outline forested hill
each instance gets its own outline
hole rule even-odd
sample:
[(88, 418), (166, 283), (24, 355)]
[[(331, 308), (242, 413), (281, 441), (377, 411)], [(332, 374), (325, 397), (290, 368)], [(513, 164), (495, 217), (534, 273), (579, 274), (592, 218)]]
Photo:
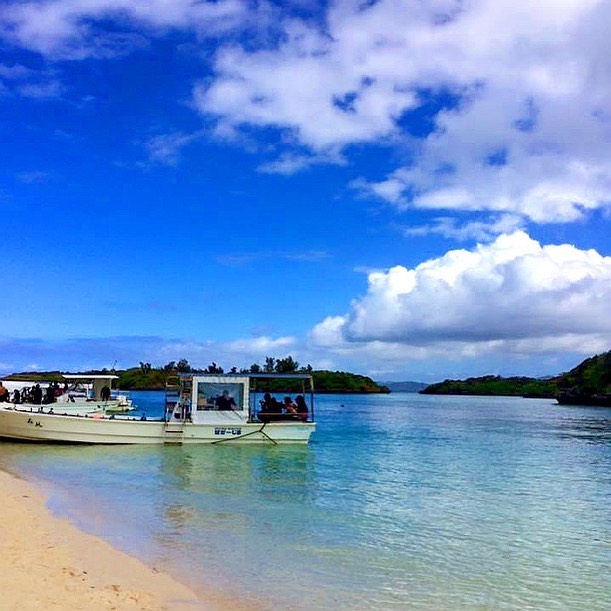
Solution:
[[(147, 363), (142, 363), (137, 367), (117, 371), (101, 370), (82, 372), (92, 374), (112, 374), (118, 376), (116, 387), (123, 390), (161, 390), (166, 388), (166, 382), (172, 378), (176, 380), (177, 373), (212, 374), (228, 373), (233, 374), (264, 373), (263, 369), (257, 365), (248, 370), (238, 371), (236, 367), (227, 372), (214, 363), (204, 370), (193, 369), (185, 359), (177, 362), (173, 361), (162, 367), (154, 367)], [(385, 386), (378, 384), (369, 377), (352, 373), (336, 371), (314, 370), (309, 366), (299, 369), (298, 364), (290, 358), (270, 361), (266, 364), (280, 370), (271, 373), (307, 373), (313, 375), (315, 392), (344, 394), (387, 393), (391, 391)], [(258, 379), (256, 388), (279, 392), (296, 392), (301, 390), (301, 382), (287, 380), (281, 381)], [(51, 371), (47, 372), (24, 372), (5, 377), (5, 379), (38, 381), (45, 382), (64, 381), (60, 371)]]
[(541, 396), (554, 397), (557, 391), (556, 383), (552, 379), (542, 380), (526, 377), (505, 377), (489, 375), (480, 377), (474, 377), (463, 380), (447, 380), (427, 386), (427, 387), (419, 392), (425, 394), (477, 395), (520, 396)]
[[(361, 393), (386, 393), (390, 392), (388, 388), (378, 384), (368, 377), (361, 375), (346, 372), (319, 370), (304, 371), (313, 376), (315, 392), (320, 393), (356, 394)], [(168, 372), (161, 369), (153, 369), (143, 372), (139, 367), (116, 373), (119, 377), (119, 388), (124, 389), (165, 389), (165, 381), (172, 372)], [(268, 381), (262, 380), (257, 380), (257, 388), (277, 392), (284, 390), (293, 392), (299, 390), (301, 384), (287, 380), (280, 382), (273, 380)], [(241, 372), (246, 376), (249, 372)]]
[(313, 371), (314, 387), (316, 392), (327, 393), (389, 393), (390, 391), (386, 386), (378, 384), (368, 377), (356, 374), (344, 372), (319, 370), (320, 371)]
[(469, 378), (465, 380), (447, 380), (429, 386), (420, 392), (424, 394), (488, 395), (559, 397), (573, 398), (586, 404), (592, 398), (608, 396), (611, 392), (611, 351), (588, 358), (576, 367), (566, 373), (546, 379), (540, 379), (525, 377), (512, 377), (488, 376)]

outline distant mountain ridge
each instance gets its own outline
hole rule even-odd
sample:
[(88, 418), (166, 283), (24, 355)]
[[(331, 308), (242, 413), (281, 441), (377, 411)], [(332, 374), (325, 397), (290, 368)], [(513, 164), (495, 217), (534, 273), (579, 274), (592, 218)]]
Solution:
[(390, 389), (391, 392), (419, 392), (424, 389), (428, 386), (428, 384), (419, 382), (409, 381), (401, 381), (397, 382), (389, 381), (380, 382), (380, 384)]

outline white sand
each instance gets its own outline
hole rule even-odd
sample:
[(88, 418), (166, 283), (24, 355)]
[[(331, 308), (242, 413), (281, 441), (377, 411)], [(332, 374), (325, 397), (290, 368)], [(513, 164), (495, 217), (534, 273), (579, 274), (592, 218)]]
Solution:
[(186, 587), (170, 577), (115, 549), (104, 541), (81, 531), (66, 520), (57, 518), (46, 508), (44, 496), (26, 482), (0, 471), (1, 512), (0, 517), (0, 610), (5, 611), (37, 609), (84, 610), (94, 609), (123, 610), (194, 610), (219, 608), (218, 601), (211, 605), (206, 604)]

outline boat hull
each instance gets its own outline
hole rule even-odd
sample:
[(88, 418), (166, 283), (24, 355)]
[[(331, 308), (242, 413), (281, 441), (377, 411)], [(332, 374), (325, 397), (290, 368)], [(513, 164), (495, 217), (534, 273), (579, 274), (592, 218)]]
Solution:
[(290, 421), (266, 424), (242, 422), (197, 423), (187, 422), (183, 423), (175, 422), (167, 423), (155, 420), (142, 421), (128, 418), (90, 417), (40, 413), (2, 408), (0, 412), (0, 437), (7, 439), (34, 442), (51, 442), (93, 444), (222, 444), (230, 443), (307, 444), (316, 424)]
[(105, 402), (101, 401), (76, 401), (74, 402), (60, 401), (48, 404), (36, 405), (24, 403), (18, 404), (8, 403), (7, 408), (30, 411), (28, 410), (38, 411), (40, 408), (46, 412), (51, 409), (57, 414), (80, 415), (88, 414), (96, 412), (117, 413), (124, 413), (128, 411), (133, 411), (134, 408), (122, 401), (115, 400)]

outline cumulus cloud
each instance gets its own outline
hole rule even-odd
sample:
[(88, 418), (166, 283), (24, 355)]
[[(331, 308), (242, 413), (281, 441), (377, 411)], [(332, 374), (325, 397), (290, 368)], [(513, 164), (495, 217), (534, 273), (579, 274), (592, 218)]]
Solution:
[[(388, 0), (367, 4), (348, 0), (331, 4), (322, 25), (294, 19), (283, 22), (284, 35), (274, 47), (254, 50), (231, 44), (217, 52), (214, 78), (194, 87), (194, 103), (202, 113), (215, 116), (228, 129), (241, 126), (276, 127), (298, 146), (308, 147), (314, 156), (360, 143), (402, 144), (410, 149), (414, 161), (377, 180), (363, 178), (352, 186), (404, 208), (410, 205), (430, 209), (495, 211), (518, 214), (537, 222), (570, 222), (611, 201), (611, 110), (608, 103), (611, 92), (611, 42), (605, 31), (611, 17), (611, 5), (601, 0), (567, 0), (560, 9), (554, 0), (535, 2), (507, 0), (441, 0), (427, 2)], [(425, 137), (411, 136), (404, 122), (431, 96), (440, 103)], [(296, 163), (278, 163), (285, 172), (308, 166), (301, 156)]]
[(478, 246), (472, 250), (452, 250), (439, 258), (426, 261), (412, 269), (398, 265), (386, 271), (369, 273), (367, 294), (354, 300), (347, 315), (329, 317), (314, 327), (309, 338), (314, 345), (341, 351), (367, 353), (389, 350), (393, 357), (424, 358), (437, 354), (475, 356), (491, 352), (522, 354), (568, 350), (584, 353), (606, 350), (611, 343), (611, 321), (607, 314), (611, 296), (611, 257), (604, 257), (593, 250), (580, 250), (568, 244), (543, 246), (519, 230), (511, 235), (501, 235), (492, 243)]
[[(240, 142), (239, 134), (272, 127), (280, 132), (278, 157), (259, 166), (262, 172), (288, 174), (322, 163), (346, 163), (352, 145), (382, 144), (401, 148), (410, 162), (380, 176), (364, 176), (351, 184), (358, 192), (385, 200), (403, 210), (410, 207), (451, 211), (484, 211), (518, 215), (539, 223), (573, 221), (611, 202), (611, 40), (607, 34), (611, 5), (601, 0), (542, 0), (535, 2), (508, 0), (381, 0), (372, 3), (338, 0), (314, 13), (260, 2), (256, 6), (241, 0), (198, 1), (192, 0), (133, 2), (126, 0), (28, 0), (6, 2), (0, 17), (0, 37), (14, 45), (40, 53), (50, 59), (78, 59), (122, 55), (171, 30), (189, 31), (199, 37), (226, 36), (212, 59), (212, 74), (194, 85), (192, 103), (199, 112), (217, 121), (211, 133)], [(151, 155), (166, 163), (173, 163), (188, 134), (174, 134), (151, 143)], [(58, 84), (27, 85), (22, 94), (42, 97), (58, 95)], [(429, 108), (426, 122), (418, 117), (423, 108)]]
[[(83, 59), (89, 57), (103, 58), (123, 55), (147, 42), (135, 29), (146, 28), (150, 35), (170, 29), (184, 28), (196, 31), (201, 36), (215, 35), (231, 29), (246, 19), (246, 4), (240, 0), (201, 1), (197, 0), (149, 0), (145, 2), (126, 0), (37, 0), (21, 2), (15, 0), (4, 3), (0, 23), (0, 37), (13, 44), (55, 59)], [(102, 26), (105, 20), (113, 22), (116, 27), (112, 32)]]

